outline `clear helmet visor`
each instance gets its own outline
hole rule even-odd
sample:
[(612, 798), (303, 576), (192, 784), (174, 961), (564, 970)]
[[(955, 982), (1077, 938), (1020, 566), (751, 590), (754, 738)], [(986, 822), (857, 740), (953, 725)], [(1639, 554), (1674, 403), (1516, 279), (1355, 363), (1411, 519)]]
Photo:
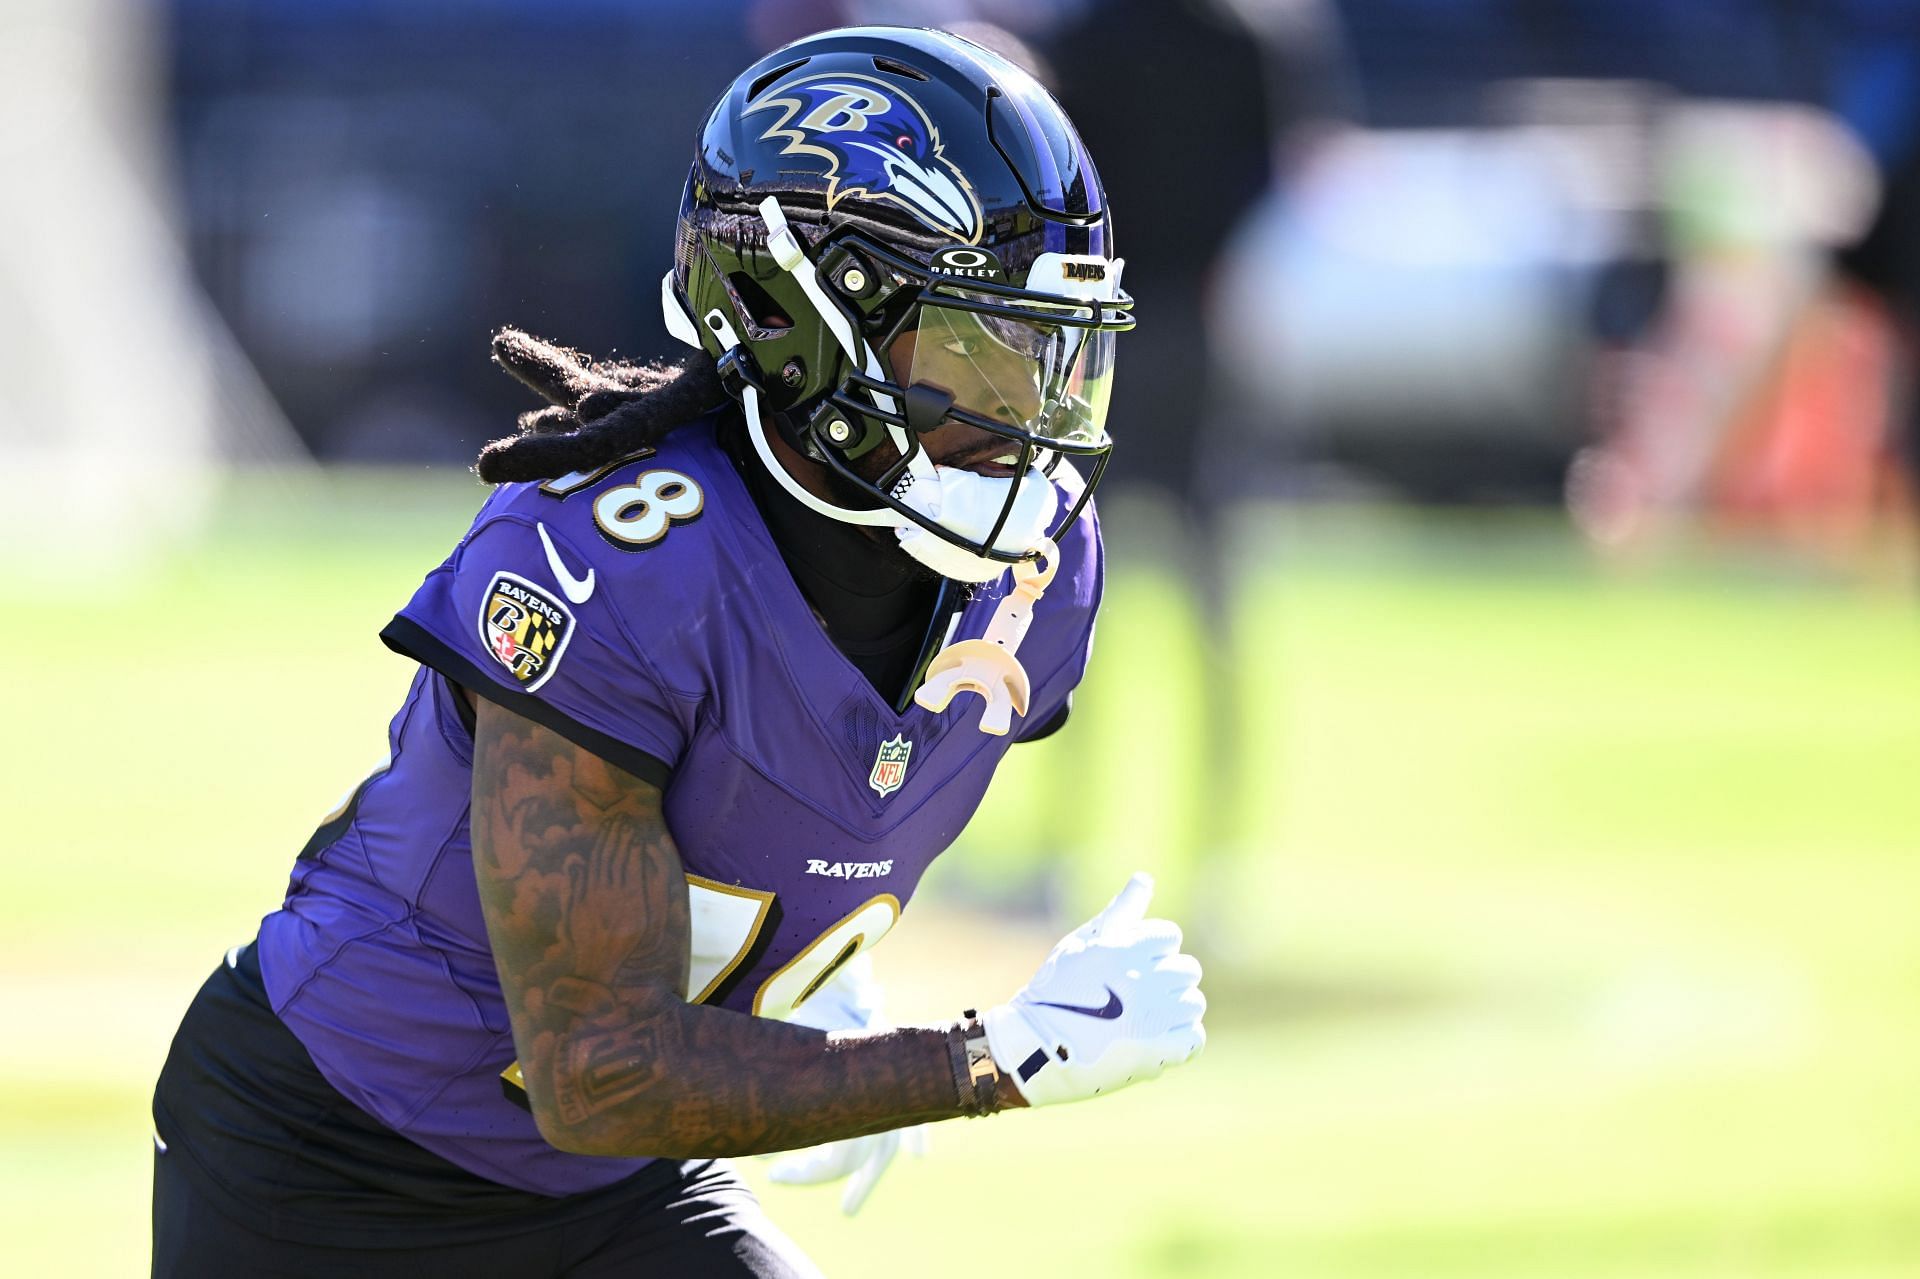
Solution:
[(1048, 442), (1092, 447), (1106, 443), (1105, 424), (1111, 394), (1115, 335), (1112, 331), (1050, 324), (1038, 308), (1030, 321), (928, 303), (920, 306), (915, 327), (897, 336), (889, 352), (895, 372), (907, 385), (928, 384), (951, 394), (955, 407)]

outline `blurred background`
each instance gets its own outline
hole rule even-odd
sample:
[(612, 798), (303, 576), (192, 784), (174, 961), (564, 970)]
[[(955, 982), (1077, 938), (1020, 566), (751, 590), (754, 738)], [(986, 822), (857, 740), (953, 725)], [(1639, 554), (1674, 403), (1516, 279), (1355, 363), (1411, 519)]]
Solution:
[(849, 1224), (828, 1191), (767, 1190), (774, 1212), (834, 1275), (971, 1273), (984, 1212), (1002, 1252), (1050, 1274), (1370, 1276), (1920, 1275), (1920, 690), (1914, 369), (1920, 301), (1920, 4), (1907, 0), (632, 0), (8, 0), (0, 9), (0, 556), (15, 604), (0, 830), (0, 1254), (6, 1274), (132, 1275), (146, 1270), (149, 1089), (176, 1021), (204, 974), (276, 904), (295, 850), (373, 758), (410, 672), (374, 635), (464, 529), (483, 492), (466, 467), (526, 403), (485, 358), (489, 331), (509, 322), (600, 355), (665, 352), (656, 294), (696, 126), (731, 75), (774, 44), (851, 20), (943, 25), (996, 44), (1053, 84), (1103, 168), (1142, 324), (1124, 343), (1104, 512), (1112, 576), (1097, 659), (1068, 731), (1013, 756), (980, 818), (931, 875), (878, 962), (903, 1021), (1009, 994), (1058, 934), (1143, 865), (1208, 967), (1213, 1044), (1192, 1068), (1098, 1105), (940, 1129)]

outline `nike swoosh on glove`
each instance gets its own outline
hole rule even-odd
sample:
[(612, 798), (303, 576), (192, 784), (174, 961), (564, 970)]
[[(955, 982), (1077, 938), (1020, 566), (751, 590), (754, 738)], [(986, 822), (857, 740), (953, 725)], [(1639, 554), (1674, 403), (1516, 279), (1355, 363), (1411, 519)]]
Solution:
[(1188, 1061), (1205, 1046), (1205, 995), (1198, 989), (1202, 971), (1195, 957), (1181, 952), (1182, 932), (1172, 921), (1145, 917), (1154, 886), (1150, 876), (1139, 872), (1101, 912), (1059, 942), (1027, 985), (1007, 1003), (986, 1011), (982, 1020), (994, 1061), (1032, 1107), (1080, 1100), (1158, 1076), (1164, 1069)]
[[(785, 1185), (812, 1185), (848, 1179), (839, 1202), (845, 1216), (856, 1215), (898, 1153), (903, 1150), (920, 1157), (928, 1150), (924, 1124), (808, 1147), (776, 1157), (768, 1173), (770, 1181)], [(883, 990), (873, 975), (870, 955), (861, 954), (848, 961), (834, 977), (800, 1005), (789, 1019), (793, 1023), (828, 1031), (879, 1029), (883, 1024)]]

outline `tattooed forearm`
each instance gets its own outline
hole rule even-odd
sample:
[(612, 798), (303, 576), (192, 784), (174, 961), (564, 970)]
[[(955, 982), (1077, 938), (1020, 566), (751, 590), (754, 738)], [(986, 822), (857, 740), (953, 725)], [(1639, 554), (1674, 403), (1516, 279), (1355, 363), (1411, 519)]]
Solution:
[(754, 1153), (790, 1148), (959, 1115), (943, 1032), (930, 1029), (905, 1029), (845, 1038), (732, 1012), (682, 1004), (673, 1008), (629, 1004), (629, 1023), (570, 1037), (554, 1075), (559, 1112), (600, 1154), (669, 1151), (686, 1157)]
[(845, 1037), (686, 1002), (691, 928), (684, 871), (661, 810), (661, 792), (537, 725), (483, 700), (477, 708), (472, 829), (477, 879), (531, 1103), (544, 1135), (562, 1148), (583, 1153), (691, 1157), (755, 1153), (801, 1146), (960, 1114), (943, 1032), (924, 1028)]

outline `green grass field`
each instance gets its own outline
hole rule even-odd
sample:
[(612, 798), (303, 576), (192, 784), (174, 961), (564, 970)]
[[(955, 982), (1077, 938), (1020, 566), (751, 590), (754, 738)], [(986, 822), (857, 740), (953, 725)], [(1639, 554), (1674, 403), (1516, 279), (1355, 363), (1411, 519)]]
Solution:
[[(984, 1267), (1061, 1276), (1894, 1276), (1920, 1273), (1920, 622), (1912, 600), (1749, 559), (1697, 554), (1654, 573), (1602, 572), (1549, 517), (1322, 512), (1250, 521), (1232, 633), (1214, 636), (1166, 565), (1131, 551), (1121, 517), (1095, 666), (1069, 733), (1021, 753), (965, 841), (943, 860), (878, 958), (904, 1019), (1008, 994), (1054, 938), (1138, 865), (1153, 868), (1209, 971), (1211, 1046), (1190, 1069), (1096, 1104), (940, 1127), (929, 1159), (897, 1166), (858, 1220), (839, 1219), (833, 1192), (772, 1188), (769, 1205), (832, 1275), (979, 1275)], [(32, 584), (34, 633), (18, 627), (5, 747), (6, 891), (0, 898), (0, 1274), (129, 1275), (145, 1271), (149, 1087), (177, 1017), (205, 972), (276, 903), (291, 857), (315, 821), (382, 754), (384, 725), (410, 673), (374, 633), (463, 527), (477, 494), (463, 484), (368, 476), (237, 489), (204, 544), (130, 574), (107, 599)], [(1233, 676), (1231, 730), (1205, 722), (1206, 653)]]

